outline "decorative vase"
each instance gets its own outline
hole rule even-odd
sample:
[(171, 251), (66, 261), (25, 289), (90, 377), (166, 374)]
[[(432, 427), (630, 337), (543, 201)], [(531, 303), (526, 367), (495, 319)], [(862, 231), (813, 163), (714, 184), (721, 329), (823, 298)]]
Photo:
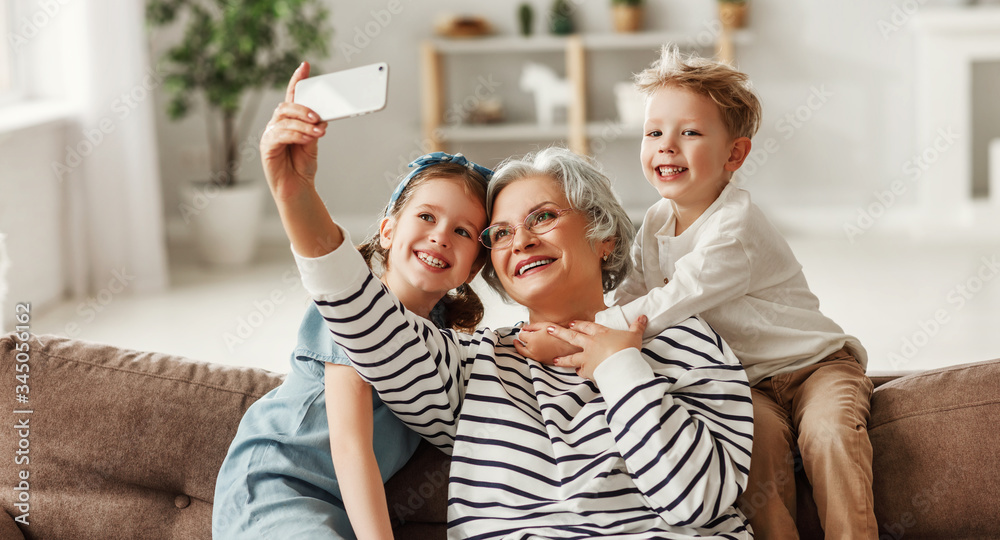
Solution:
[(746, 25), (748, 6), (747, 2), (719, 2), (719, 18), (724, 29), (728, 30), (743, 29)]
[(642, 25), (642, 7), (638, 5), (612, 5), (613, 24), (615, 31), (625, 33), (636, 32), (640, 30)]
[(204, 262), (211, 266), (224, 267), (238, 267), (246, 265), (252, 259), (257, 247), (265, 189), (262, 183), (243, 182), (231, 187), (221, 187), (209, 182), (196, 182), (187, 186), (182, 194), (181, 212), (185, 223), (191, 226), (198, 253)]

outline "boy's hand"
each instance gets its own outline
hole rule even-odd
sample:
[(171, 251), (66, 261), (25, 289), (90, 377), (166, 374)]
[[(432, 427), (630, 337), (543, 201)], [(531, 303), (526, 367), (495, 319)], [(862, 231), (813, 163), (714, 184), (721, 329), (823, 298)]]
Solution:
[(575, 368), (578, 375), (591, 380), (597, 367), (611, 355), (629, 348), (641, 349), (643, 333), (647, 322), (646, 316), (641, 316), (632, 323), (627, 331), (613, 330), (596, 323), (587, 321), (574, 321), (569, 329), (551, 324), (547, 329), (547, 333), (572, 345), (582, 348), (582, 352), (557, 358), (552, 362), (558, 366)]
[(514, 342), (515, 348), (522, 356), (536, 361), (540, 363), (552, 365), (555, 357), (568, 356), (583, 350), (551, 335), (543, 331), (555, 323), (541, 322), (533, 323), (523, 326)]

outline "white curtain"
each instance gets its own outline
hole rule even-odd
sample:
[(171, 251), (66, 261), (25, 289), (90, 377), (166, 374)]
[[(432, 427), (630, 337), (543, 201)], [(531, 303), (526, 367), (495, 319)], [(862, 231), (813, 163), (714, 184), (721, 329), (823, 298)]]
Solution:
[(82, 10), (77, 19), (84, 28), (79, 37), (83, 45), (79, 55), (82, 65), (76, 72), (83, 78), (79, 89), (80, 133), (71, 132), (67, 142), (88, 148), (85, 139), (92, 143), (92, 153), (82, 160), (78, 173), (79, 187), (71, 190), (67, 218), (81, 222), (82, 229), (70, 228), (86, 249), (71, 248), (70, 259), (86, 267), (90, 289), (95, 291), (108, 286), (109, 281), (124, 279), (131, 292), (148, 292), (164, 289), (168, 282), (166, 248), (157, 147), (155, 138), (154, 89), (163, 82), (150, 67), (144, 21), (144, 2), (95, 0), (82, 3)]

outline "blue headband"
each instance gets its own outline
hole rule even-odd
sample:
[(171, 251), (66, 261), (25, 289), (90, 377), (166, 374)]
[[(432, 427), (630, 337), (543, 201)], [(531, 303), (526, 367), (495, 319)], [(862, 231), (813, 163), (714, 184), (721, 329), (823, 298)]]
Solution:
[(482, 176), (487, 184), (493, 175), (493, 171), (487, 168), (467, 160), (461, 153), (453, 155), (443, 152), (433, 152), (424, 155), (418, 158), (409, 164), (409, 167), (414, 168), (398, 185), (392, 194), (389, 201), (387, 212), (391, 209), (411, 179), (426, 168), (433, 165), (444, 163), (452, 163), (464, 166)]

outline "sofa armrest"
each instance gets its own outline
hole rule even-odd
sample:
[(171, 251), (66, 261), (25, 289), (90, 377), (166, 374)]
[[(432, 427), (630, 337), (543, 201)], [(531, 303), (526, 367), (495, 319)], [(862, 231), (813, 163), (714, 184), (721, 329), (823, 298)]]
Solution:
[[(280, 383), (283, 377), (262, 370), (218, 365), (157, 353), (135, 351), (54, 336), (32, 336), (29, 344), (28, 403), (18, 406), (33, 412), (15, 415), (12, 407), (0, 408), (0, 424), (11, 426), (16, 419), (30, 422), (30, 463), (21, 466), (6, 458), (0, 466), (0, 475), (11, 479), (24, 467), (30, 472), (31, 524), (24, 532), (30, 538), (102, 538), (112, 526), (119, 537), (180, 538), (209, 538), (216, 477), (245, 410), (262, 395)], [(6, 397), (15, 395), (16, 340), (10, 335), (0, 338), (0, 393)], [(0, 437), (0, 455), (13, 456), (19, 442), (13, 437)], [(12, 489), (0, 491), (0, 505), (10, 514), (13, 510)]]
[(996, 425), (1000, 415), (1000, 359), (939, 369), (898, 378), (879, 387), (873, 395), (868, 430), (874, 451), (874, 477), (875, 511), (883, 534), (893, 537), (936, 538), (997, 538), (1000, 532), (996, 516), (1000, 514), (1000, 470), (996, 466), (996, 455), (1000, 440)]
[(874, 387), (877, 388), (885, 384), (900, 378), (905, 377), (919, 373), (918, 371), (899, 371), (877, 370), (867, 372), (868, 377), (872, 380)]

